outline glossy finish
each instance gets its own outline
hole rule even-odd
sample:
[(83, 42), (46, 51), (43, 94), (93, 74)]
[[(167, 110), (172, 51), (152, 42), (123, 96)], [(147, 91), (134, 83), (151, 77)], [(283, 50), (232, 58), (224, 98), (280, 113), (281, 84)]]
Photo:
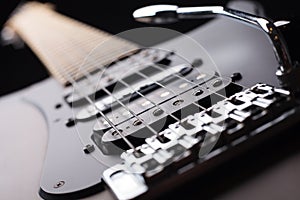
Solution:
[(274, 53), (277, 59), (279, 65), (275, 75), (282, 76), (288, 74), (292, 71), (292, 63), (284, 40), (277, 28), (275, 24), (266, 18), (257, 16), (244, 12), (219, 6), (193, 7), (179, 7), (172, 5), (155, 5), (146, 7), (136, 10), (133, 14), (134, 18), (139, 21), (149, 23), (168, 23), (183, 19), (199, 19), (203, 18), (212, 17), (216, 15), (220, 15), (232, 18), (247, 23), (245, 24), (255, 25), (266, 33), (269, 39), (273, 46)]

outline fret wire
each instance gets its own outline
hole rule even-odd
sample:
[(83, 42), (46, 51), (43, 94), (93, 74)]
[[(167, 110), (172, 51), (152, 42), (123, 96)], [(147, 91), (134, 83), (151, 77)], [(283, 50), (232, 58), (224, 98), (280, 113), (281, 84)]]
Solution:
[[(104, 60), (105, 58), (105, 62), (103, 63), (107, 63), (106, 59), (107, 60), (112, 60), (117, 57), (119, 57), (120, 53), (124, 51), (121, 50), (117, 50), (119, 51), (114, 51), (114, 54), (113, 55), (109, 55), (104, 57), (103, 55), (101, 58), (101, 60)], [(93, 71), (91, 70), (96, 69), (96, 66), (90, 65), (90, 68), (89, 66), (88, 71)], [(78, 72), (77, 69), (75, 69), (76, 71), (73, 70), (72, 73), (76, 73)], [(116, 52), (118, 52), (118, 56), (115, 55), (117, 55)], [(81, 64), (82, 66), (82, 61)]]
[[(53, 55), (57, 55), (52, 57), (56, 57), (56, 56), (59, 56), (59, 53), (57, 51), (53, 51), (51, 52)], [(76, 70), (78, 71), (78, 70), (80, 66), (77, 66)], [(96, 67), (91, 67), (91, 68), (95, 69)], [(123, 52), (123, 50), (120, 51), (120, 52)], [(64, 67), (64, 71), (66, 71)], [(69, 54), (66, 54), (66, 55), (69, 55)], [(78, 72), (75, 72), (75, 73), (78, 73)], [(70, 42), (70, 40), (68, 40)], [(50, 40), (49, 42), (51, 42)], [(74, 41), (72, 43), (74, 43)], [(112, 58), (112, 56), (110, 56)], [(73, 76), (75, 76), (74, 74)], [(60, 70), (60, 71), (62, 71)], [(66, 41), (65, 41), (66, 42)], [(62, 54), (62, 53), (61, 53)], [(114, 56), (113, 56), (114, 57)]]
[[(78, 69), (79, 67), (77, 67), (76, 69), (73, 67), (74, 70), (73, 70), (73, 72), (72, 72), (73, 74), (72, 75), (74, 76), (74, 73), (78, 73)], [(110, 55), (107, 57), (107, 59), (112, 59), (112, 58), (117, 57), (113, 55), (113, 56), (110, 56)], [(60, 55), (61, 53), (60, 52), (54, 52), (55, 53), (55, 55)], [(95, 67), (91, 67), (92, 69), (95, 69)], [(69, 73), (70, 73), (70, 70)], [(75, 70), (77, 70), (75, 71)], [(50, 42), (50, 41), (49, 41)], [(121, 52), (121, 51), (120, 52)]]
[[(76, 43), (75, 42), (73, 39), (72, 43)], [(66, 41), (69, 42), (71, 42), (71, 40)], [(82, 50), (82, 48), (78, 48), (81, 50)], [(59, 52), (54, 52), (56, 54)], [(79, 67), (77, 67), (77, 69), (78, 71)], [(91, 81), (88, 82), (91, 83)], [(69, 57), (71, 56), (66, 56)], [(69, 55), (68, 53), (67, 55)], [(79, 71), (79, 73), (80, 73), (80, 72)]]
[[(115, 51), (113, 55), (102, 56), (100, 60), (98, 60), (103, 62), (101, 63), (99, 63), (103, 65), (108, 64), (114, 60), (119, 57), (119, 55), (124, 51), (119, 50), (117, 51)], [(92, 69), (94, 69), (94, 67), (89, 67)], [(118, 56), (115, 55), (117, 55), (116, 53), (118, 52)], [(81, 63), (82, 65), (82, 62)]]
[[(77, 39), (78, 40), (75, 40), (77, 44), (78, 47), (81, 48), (82, 48), (82, 45), (78, 39), (75, 37), (75, 39)], [(108, 45), (112, 46), (111, 43), (112, 42), (120, 42), (119, 39), (115, 38), (113, 38), (115, 39), (111, 41)], [(74, 38), (75, 35), (73, 34), (73, 30), (71, 30), (72, 32), (72, 34), (67, 36), (70, 37), (70, 36)], [(68, 20), (73, 22), (70, 22), (76, 24), (77, 21)], [(104, 39), (103, 38), (99, 39), (102, 41), (100, 42), (104, 42)], [(68, 28), (65, 26), (61, 27), (64, 28)], [(107, 49), (106, 47), (106, 52), (109, 52)], [(56, 20), (58, 21), (54, 21), (57, 22), (62, 22), (60, 21)], [(106, 45), (107, 41), (106, 43), (103, 44)], [(90, 47), (88, 47), (89, 49), (90, 51)], [(83, 31), (80, 29), (79, 29), (79, 30)], [(85, 43), (86, 45), (86, 40)], [(70, 25), (69, 23), (68, 25)], [(94, 44), (94, 41), (93, 42)]]
[[(97, 41), (101, 41), (107, 40), (107, 36), (109, 36), (109, 34), (92, 27), (80, 22), (59, 14), (47, 8), (46, 10), (43, 6), (35, 6), (33, 9), (29, 8), (29, 11), (27, 8), (20, 11), (15, 15), (13, 20), (10, 20), (8, 24), (12, 24), (13, 28), (21, 35), (25, 38), (25, 42), (30, 43), (33, 49), (41, 49), (34, 47), (36, 44), (31, 41), (29, 33), (33, 32), (44, 25), (44, 20), (48, 20), (48, 23), (55, 25), (53, 30), (55, 30), (59, 27), (63, 27), (68, 26), (69, 30), (81, 33), (88, 36), (92, 36), (94, 35)], [(48, 70), (59, 80), (62, 82), (65, 82), (64, 78), (59, 73), (55, 66), (48, 66)], [(113, 55), (114, 51), (114, 47), (111, 47), (112, 51), (111, 53), (108, 47), (104, 55), (107, 57), (104, 61), (108, 62), (117, 57)], [(117, 44), (117, 49), (120, 49), (120, 45), (125, 46), (134, 46), (125, 40), (118, 39), (117, 41), (113, 40)], [(42, 53), (37, 52), (39, 56), (43, 58), (42, 62), (47, 66), (49, 62), (47, 56), (41, 55)], [(77, 70), (72, 64), (68, 71), (74, 77)], [(40, 36), (46, 36), (48, 37), (52, 35), (48, 33), (44, 35), (37, 35), (38, 38), (42, 39), (44, 38)], [(90, 48), (88, 44), (96, 41), (92, 38), (89, 43), (85, 42), (87, 47)], [(59, 45), (56, 48), (58, 52), (66, 49), (64, 48), (61, 49)], [(69, 28), (73, 25), (77, 27), (75, 29)], [(96, 68), (90, 67), (89, 70), (92, 70)], [(103, 62), (102, 61), (102, 65), (108, 64)], [(62, 21), (67, 22), (62, 25)], [(115, 52), (119, 54), (119, 50)], [(99, 34), (99, 38), (100, 39), (96, 38)], [(39, 17), (40, 15), (45, 17)], [(29, 21), (31, 23), (25, 23)], [(22, 28), (18, 27), (21, 25)]]
[[(72, 23), (76, 23), (78, 21), (72, 21)], [(69, 35), (73, 37), (74, 35), (73, 34)], [(120, 41), (119, 37), (117, 42), (120, 42), (119, 39)], [(116, 39), (115, 37), (113, 41), (116, 41)], [(113, 45), (109, 45), (109, 47), (111, 46)], [(107, 53), (107, 49), (106, 47), (106, 51)], [(121, 41), (124, 42), (124, 40)], [(82, 48), (81, 46), (80, 48)], [(62, 15), (62, 17), (63, 17), (63, 16)], [(68, 20), (69, 20), (69, 19), (68, 18)], [(107, 33), (107, 35), (108, 35), (108, 34)]]
[[(95, 108), (99, 113), (108, 123), (111, 127), (112, 128), (116, 131), (129, 147), (135, 151), (137, 151), (136, 150), (134, 146), (123, 134), (114, 124), (97, 106), (90, 97), (81, 90), (77, 83), (69, 74), (65, 73), (65, 71), (62, 71), (61, 75), (65, 77), (72, 85), (76, 91), (86, 99), (89, 103), (90, 104), (95, 107)], [(48, 49), (44, 50), (47, 52), (48, 50), (48, 54), (51, 54)], [(52, 63), (53, 61), (56, 65), (56, 60), (52, 60)], [(59, 70), (63, 69), (60, 67), (56, 69)]]
[[(119, 57), (120, 53), (124, 51), (123, 49), (120, 49), (117, 51), (114, 52), (118, 52), (118, 56), (113, 55), (110, 53), (111, 54), (105, 53), (109, 56), (104, 57), (102, 56), (101, 58), (102, 60), (106, 58), (106, 60), (113, 60), (113, 58), (118, 57)], [(94, 69), (96, 68), (92, 66), (89, 68)], [(74, 69), (73, 72), (76, 70), (78, 69)]]

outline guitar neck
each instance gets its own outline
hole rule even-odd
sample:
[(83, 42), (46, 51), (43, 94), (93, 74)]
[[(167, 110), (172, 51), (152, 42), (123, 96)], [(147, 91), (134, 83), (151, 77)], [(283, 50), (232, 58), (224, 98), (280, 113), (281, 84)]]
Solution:
[(48, 70), (61, 84), (65, 85), (72, 80), (78, 80), (86, 75), (84, 74), (97, 70), (128, 53), (137, 49), (138, 45), (112, 35), (60, 14), (54, 11), (50, 5), (33, 2), (28, 2), (19, 7), (6, 24), (10, 28), (27, 44), (43, 63)]

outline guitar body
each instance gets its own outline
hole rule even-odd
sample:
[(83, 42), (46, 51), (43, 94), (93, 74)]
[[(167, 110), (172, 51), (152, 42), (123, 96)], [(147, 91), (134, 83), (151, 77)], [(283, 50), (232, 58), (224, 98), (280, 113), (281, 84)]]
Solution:
[[(103, 171), (109, 167), (122, 161), (118, 155), (102, 156), (104, 163), (99, 162), (98, 149), (90, 155), (84, 152), (85, 145), (94, 143), (91, 138), (93, 122), (86, 122), (84, 128), (80, 129), (81, 134), (75, 126), (66, 126), (68, 120), (73, 118), (82, 109), (78, 107), (70, 107), (64, 98), (65, 88), (53, 78), (49, 78), (15, 93), (0, 98), (0, 119), (2, 123), (1, 130), (0, 151), (2, 152), (0, 169), (1, 184), (0, 191), (2, 199), (40, 199), (38, 193), (45, 199), (68, 199), (72, 198), (101, 199), (112, 199), (111, 195), (104, 191), (103, 184), (101, 179)], [(196, 59), (206, 59), (191, 47), (191, 40), (196, 43), (202, 45), (217, 67), (222, 76), (229, 77), (234, 73), (238, 72), (243, 76), (237, 83), (249, 88), (257, 83), (262, 82), (279, 87), (279, 82), (275, 74), (277, 63), (270, 44), (266, 37), (260, 30), (232, 20), (220, 17), (215, 19), (183, 36), (174, 38), (155, 47), (162, 49), (173, 50), (190, 62)], [(228, 5), (233, 8), (250, 12), (261, 12), (256, 14), (262, 14), (261, 10), (257, 5), (250, 2), (237, 2)], [(82, 133), (82, 129), (86, 132), (86, 137)], [(85, 197), (92, 194), (97, 194), (90, 197)]]

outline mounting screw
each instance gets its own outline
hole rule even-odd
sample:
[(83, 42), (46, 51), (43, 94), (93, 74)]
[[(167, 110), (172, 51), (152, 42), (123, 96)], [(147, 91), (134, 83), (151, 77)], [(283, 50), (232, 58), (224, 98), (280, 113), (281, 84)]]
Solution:
[(62, 107), (62, 104), (58, 103), (55, 105), (55, 109), (58, 109)]
[(89, 144), (85, 146), (83, 150), (84, 152), (84, 153), (88, 154), (93, 152), (95, 149), (94, 145)]
[(242, 79), (242, 77), (241, 73), (237, 72), (235, 74), (234, 72), (231, 76), (232, 81), (234, 82)]
[(69, 118), (66, 122), (67, 123), (65, 123), (67, 127), (71, 127), (75, 125), (76, 123), (76, 122), (73, 118)]
[(53, 187), (55, 188), (59, 188), (62, 187), (65, 183), (65, 181), (61, 181), (57, 182)]

